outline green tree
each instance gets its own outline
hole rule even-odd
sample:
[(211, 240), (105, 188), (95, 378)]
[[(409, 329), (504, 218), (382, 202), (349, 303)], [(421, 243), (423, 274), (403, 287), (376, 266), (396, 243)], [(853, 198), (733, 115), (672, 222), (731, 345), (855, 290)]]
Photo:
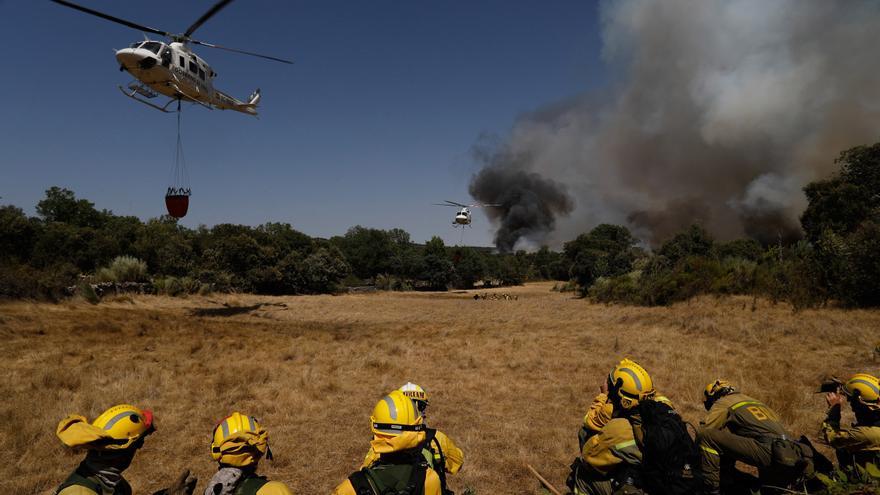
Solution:
[(100, 227), (104, 221), (111, 213), (106, 211), (100, 212), (95, 209), (93, 203), (83, 199), (77, 200), (73, 191), (54, 186), (46, 191), (46, 197), (37, 204), (36, 211), (46, 222), (61, 222), (80, 227)]
[(471, 289), (477, 281), (483, 279), (487, 271), (487, 266), (483, 256), (477, 251), (472, 248), (466, 247), (460, 247), (453, 250), (453, 261), (455, 273), (455, 284), (456, 288), (465, 289)]
[(626, 227), (607, 224), (601, 224), (586, 234), (582, 234), (572, 241), (565, 243), (563, 250), (565, 257), (570, 263), (570, 274), (583, 289), (587, 288), (597, 279), (601, 277), (611, 277), (624, 274), (630, 271), (635, 257), (634, 247), (637, 242)]
[(11, 206), (0, 206), (0, 261), (7, 260), (28, 261), (39, 233), (39, 224), (26, 216), (22, 209)]
[(435, 236), (425, 244), (420, 280), (425, 281), (431, 290), (447, 290), (449, 285), (452, 281), (455, 274), (453, 265), (446, 255), (445, 245), (440, 237)]
[(334, 237), (330, 241), (339, 248), (348, 262), (354, 275), (362, 279), (372, 278), (381, 273), (388, 273), (392, 271), (392, 261), (395, 255), (395, 246), (394, 241), (389, 233), (383, 230), (367, 228), (360, 226), (356, 226), (349, 229), (343, 237)]
[(671, 239), (665, 242), (661, 247), (657, 254), (665, 257), (673, 265), (686, 258), (695, 256), (700, 257), (705, 257), (710, 255), (714, 246), (714, 241), (710, 234), (703, 228), (697, 225), (692, 225), (686, 230), (677, 234)]
[(350, 267), (339, 249), (333, 246), (321, 247), (305, 259), (303, 272), (304, 288), (307, 292), (316, 293), (335, 292), (340, 283), (350, 272)]

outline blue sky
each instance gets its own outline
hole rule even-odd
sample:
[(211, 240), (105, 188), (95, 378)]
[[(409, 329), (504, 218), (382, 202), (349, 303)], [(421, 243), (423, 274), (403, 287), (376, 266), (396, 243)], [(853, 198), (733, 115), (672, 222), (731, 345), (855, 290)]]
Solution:
[[(482, 133), (504, 136), (519, 114), (604, 84), (596, 1), (374, 1), (370, 2), (237, 0), (194, 33), (196, 39), (295, 60), (292, 66), (201, 47), (195, 50), (219, 74), (214, 86), (243, 100), (257, 86), (263, 91), (259, 120), (234, 112), (210, 111), (194, 106), (183, 107), (183, 138), (193, 195), (185, 226), (201, 224), (287, 222), (307, 234), (324, 237), (341, 234), (352, 225), (405, 229), (419, 242), (438, 234), (449, 244), (458, 244), (461, 234), (451, 228), (452, 210), (431, 205), (446, 199), (466, 202), (469, 178), (477, 167), (469, 152)], [(5, 46), (0, 91), (4, 98), (0, 132), (0, 203), (21, 206), (29, 213), (50, 185), (67, 187), (100, 207), (146, 219), (164, 213), (163, 197), (172, 166), (176, 133), (174, 116), (162, 114), (123, 97), (115, 86), (128, 84), (132, 76), (118, 71), (112, 50), (143, 38), (139, 32), (42, 0), (0, 0), (0, 42)], [(80, 4), (159, 29), (182, 33), (212, 2), (77, 0)], [(491, 245), (492, 231), (486, 216), (477, 212), (473, 228), (465, 233), (466, 244)]]

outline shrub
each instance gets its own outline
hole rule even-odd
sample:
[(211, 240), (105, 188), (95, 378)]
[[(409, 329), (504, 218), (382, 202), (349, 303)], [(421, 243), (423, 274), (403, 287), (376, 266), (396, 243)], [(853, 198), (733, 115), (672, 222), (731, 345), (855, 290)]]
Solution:
[(100, 268), (96, 273), (95, 279), (99, 282), (113, 282), (117, 283), (130, 282), (145, 282), (147, 279), (147, 266), (146, 262), (132, 256), (122, 255), (124, 256), (118, 256), (112, 260), (108, 267)]
[(375, 287), (380, 290), (391, 291), (409, 291), (413, 289), (412, 284), (405, 280), (396, 276), (387, 274), (381, 274), (376, 276), (375, 283)]

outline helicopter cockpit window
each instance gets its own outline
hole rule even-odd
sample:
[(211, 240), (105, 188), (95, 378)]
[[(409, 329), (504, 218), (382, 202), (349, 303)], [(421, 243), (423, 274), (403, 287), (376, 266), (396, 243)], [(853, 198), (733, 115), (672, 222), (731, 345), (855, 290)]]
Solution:
[(198, 69), (199, 73), (199, 77), (203, 80), (205, 80), (205, 74), (204, 70), (201, 67)]
[(147, 42), (143, 44), (142, 48), (152, 51), (153, 53), (158, 55), (159, 51), (162, 46), (162, 44), (157, 42)]
[(195, 74), (196, 73), (198, 72), (198, 68), (196, 62), (192, 60), (190, 60), (189, 65), (189, 71)]
[(130, 45), (130, 48), (134, 49), (139, 47), (144, 42), (135, 42)]

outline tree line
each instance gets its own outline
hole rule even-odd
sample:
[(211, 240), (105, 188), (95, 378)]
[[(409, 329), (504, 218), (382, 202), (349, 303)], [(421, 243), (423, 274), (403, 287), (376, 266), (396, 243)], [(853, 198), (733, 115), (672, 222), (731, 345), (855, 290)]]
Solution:
[(562, 256), (545, 248), (535, 253), (499, 254), (488, 248), (447, 247), (438, 236), (423, 244), (414, 243), (403, 229), (383, 230), (354, 226), (343, 235), (325, 239), (311, 237), (284, 223), (268, 223), (256, 226), (225, 224), (192, 229), (179, 225), (175, 219), (165, 216), (143, 222), (137, 217), (116, 215), (110, 211), (96, 209), (91, 201), (77, 198), (73, 191), (53, 186), (36, 206), (36, 216), (30, 217), (20, 208), (10, 205), (0, 206), (0, 297), (58, 299), (68, 292), (68, 288), (83, 283), (138, 283), (150, 286), (154, 292), (173, 294), (214, 291), (233, 291), (275, 295), (333, 293), (348, 286), (371, 285), (390, 290), (445, 290), (449, 288), (472, 288), (478, 283), (484, 286), (516, 285), (533, 278), (549, 278), (551, 268), (561, 272), (561, 266), (550, 266)]
[(284, 223), (267, 223), (256, 227), (228, 224), (188, 229), (167, 216), (146, 221), (97, 209), (90, 201), (77, 198), (73, 191), (53, 186), (36, 206), (35, 218), (13, 205), (0, 206), (0, 297), (58, 299), (68, 293), (67, 288), (86, 282), (137, 283), (149, 285), (154, 292), (173, 294), (214, 291), (234, 291), (267, 294), (300, 294), (333, 293), (348, 286), (371, 285), (383, 290), (439, 290), (520, 284), (530, 280), (556, 280), (597, 302), (663, 306), (701, 294), (741, 294), (790, 302), (797, 308), (833, 303), (854, 307), (880, 306), (880, 147), (879, 143), (845, 150), (837, 160), (841, 171), (832, 177), (805, 186), (808, 206), (801, 218), (804, 239), (790, 244), (763, 245), (751, 238), (719, 243), (698, 224), (686, 229), (652, 250), (640, 243), (625, 226), (602, 224), (564, 244), (561, 253), (544, 247), (534, 252), (499, 253), (489, 248), (449, 247), (438, 236), (423, 244), (414, 243), (405, 230), (352, 227), (345, 234), (327, 239), (313, 238)]

